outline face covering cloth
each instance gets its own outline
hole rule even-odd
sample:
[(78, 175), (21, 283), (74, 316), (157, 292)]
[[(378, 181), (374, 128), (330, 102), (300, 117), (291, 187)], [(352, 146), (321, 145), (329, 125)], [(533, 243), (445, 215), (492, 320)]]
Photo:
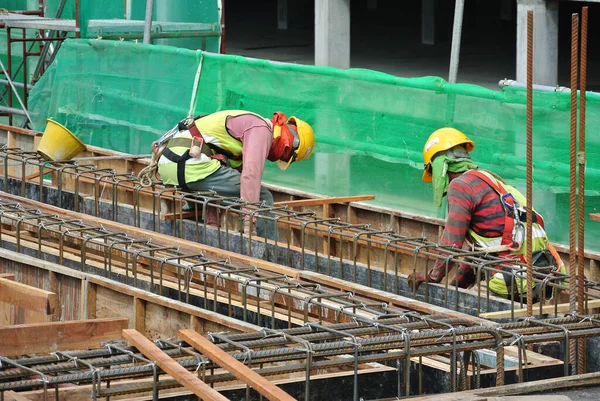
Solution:
[(461, 173), (473, 169), (477, 169), (478, 166), (468, 158), (461, 158), (455, 159), (443, 154), (434, 158), (432, 162), (432, 180), (434, 196), (434, 206), (441, 209), (443, 197), (447, 194), (449, 183), (449, 178), (448, 173)]

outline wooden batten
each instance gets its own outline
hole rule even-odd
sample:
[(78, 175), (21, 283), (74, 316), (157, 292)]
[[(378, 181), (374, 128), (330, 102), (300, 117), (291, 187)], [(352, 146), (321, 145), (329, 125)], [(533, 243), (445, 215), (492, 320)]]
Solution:
[(120, 339), (122, 330), (128, 326), (128, 319), (97, 319), (93, 320), (62, 322), (54, 322), (0, 327), (0, 355), (9, 357), (13, 356), (43, 353), (48, 353), (59, 350), (74, 350), (100, 347), (102, 342)]
[(278, 206), (287, 206), (291, 208), (297, 207), (314, 206), (319, 206), (328, 205), (336, 203), (340, 204), (343, 203), (355, 202), (373, 200), (376, 198), (372, 195), (360, 195), (358, 196), (336, 197), (305, 199), (299, 200), (281, 201), (277, 202), (273, 205)]
[(129, 329), (123, 331), (123, 337), (125, 338), (150, 360), (155, 362), (159, 367), (187, 389), (192, 392), (203, 400), (212, 401), (227, 401), (228, 399), (202, 381), (195, 375), (184, 368), (177, 362), (171, 358), (153, 343), (136, 330)]
[(225, 352), (211, 342), (194, 331), (190, 330), (179, 330), (179, 337), (214, 362), (234, 375), (237, 379), (242, 380), (270, 401), (295, 401), (295, 399), (265, 378), (260, 375)]
[(0, 302), (3, 302), (48, 315), (54, 313), (58, 305), (58, 298), (56, 294), (52, 292), (43, 290), (27, 285), (3, 278), (0, 278)]

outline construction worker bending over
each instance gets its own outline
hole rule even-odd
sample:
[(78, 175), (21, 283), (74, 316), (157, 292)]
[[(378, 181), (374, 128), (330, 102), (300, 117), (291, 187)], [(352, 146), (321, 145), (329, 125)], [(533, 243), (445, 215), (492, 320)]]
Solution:
[[(473, 250), (487, 250), (500, 256), (525, 263), (526, 249), (526, 199), (518, 190), (507, 184), (498, 176), (488, 171), (482, 170), (470, 159), (470, 153), (476, 145), (464, 134), (455, 128), (441, 128), (434, 132), (426, 142), (423, 152), (425, 167), (422, 180), (433, 184), (434, 200), (435, 207), (441, 208), (443, 196), (447, 196), (448, 206), (448, 216), (441, 240), (441, 244), (462, 248), (466, 244)], [(554, 266), (548, 273), (559, 271), (564, 274), (565, 267), (557, 253), (549, 242), (545, 231), (542, 217), (534, 211), (533, 217), (532, 244), (534, 266)], [(509, 274), (510, 267), (506, 266), (494, 274), (488, 282), (489, 289), (500, 296), (511, 298), (510, 289), (514, 289), (516, 301), (526, 290), (526, 278), (524, 274)], [(462, 288), (467, 288), (476, 282), (476, 274), (473, 267), (462, 264), (457, 269), (457, 280), (454, 284)], [(453, 267), (451, 263), (447, 269), (445, 260), (437, 260), (433, 268), (428, 274), (429, 281), (439, 283)], [(423, 272), (408, 276), (409, 285), (417, 287), (428, 278)], [(539, 288), (534, 289), (534, 296), (539, 297)]]
[[(286, 170), (291, 163), (308, 159), (314, 150), (315, 140), (313, 130), (309, 124), (293, 116), (288, 118), (282, 112), (275, 112), (271, 121), (252, 112), (237, 110), (226, 110), (193, 119), (184, 120), (173, 130), (158, 162), (158, 171), (164, 184), (177, 186), (188, 192), (212, 190), (225, 197), (237, 197), (246, 202), (263, 202), (271, 207), (274, 203), (272, 194), (265, 188), (260, 185), (266, 160), (276, 162), (282, 170)], [(250, 225), (249, 216), (246, 216), (245, 233), (251, 227), (255, 228), (258, 235), (265, 237), (265, 226), (262, 218)], [(217, 225), (216, 211), (212, 209), (207, 218), (209, 224)], [(274, 238), (275, 224), (269, 227), (270, 237)]]

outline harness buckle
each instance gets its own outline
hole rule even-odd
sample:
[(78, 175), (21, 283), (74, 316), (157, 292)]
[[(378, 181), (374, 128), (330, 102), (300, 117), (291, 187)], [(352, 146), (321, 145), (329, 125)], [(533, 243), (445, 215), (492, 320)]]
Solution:
[(520, 250), (524, 241), (525, 237), (525, 227), (521, 221), (515, 218), (515, 224), (513, 229), (512, 238), (512, 244), (508, 245), (508, 250), (511, 251), (516, 252)]
[[(506, 192), (508, 193), (502, 195), (501, 198), (502, 203), (506, 209), (507, 208), (509, 210), (514, 212), (515, 209), (519, 206), (513, 195), (509, 192)], [(508, 200), (512, 200), (509, 204)]]

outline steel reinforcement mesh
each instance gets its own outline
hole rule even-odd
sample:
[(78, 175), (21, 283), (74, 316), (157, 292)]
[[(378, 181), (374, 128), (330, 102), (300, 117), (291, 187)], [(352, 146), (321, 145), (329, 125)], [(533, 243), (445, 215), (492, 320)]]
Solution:
[[(499, 92), (468, 84), (450, 84), (437, 77), (401, 78), (369, 70), (347, 70), (290, 64), (162, 46), (148, 46), (134, 43), (91, 40), (67, 40), (60, 51), (55, 63), (31, 93), (30, 106), (36, 129), (43, 131), (48, 116), (64, 124), (86, 143), (134, 154), (148, 154), (151, 142), (188, 114), (196, 73), (201, 65), (193, 115), (199, 115), (225, 109), (245, 109), (267, 116), (278, 110), (304, 119), (313, 125), (317, 138), (316, 152), (310, 160), (292, 166), (284, 174), (269, 162), (264, 177), (265, 182), (326, 195), (375, 194), (377, 204), (432, 216), (444, 217), (432, 204), (431, 186), (421, 182), (423, 144), (431, 131), (446, 125), (461, 129), (477, 143), (472, 157), (480, 166), (494, 171), (524, 191), (525, 185), (525, 91), (508, 87)], [(568, 243), (569, 111), (569, 93), (535, 91), (533, 100), (534, 160), (534, 206), (545, 216), (547, 229), (552, 241)], [(587, 94), (586, 214), (599, 209), (600, 162), (597, 129), (600, 125), (600, 95)], [(587, 226), (586, 247), (600, 251), (595, 237), (600, 233), (600, 226), (591, 221)]]

